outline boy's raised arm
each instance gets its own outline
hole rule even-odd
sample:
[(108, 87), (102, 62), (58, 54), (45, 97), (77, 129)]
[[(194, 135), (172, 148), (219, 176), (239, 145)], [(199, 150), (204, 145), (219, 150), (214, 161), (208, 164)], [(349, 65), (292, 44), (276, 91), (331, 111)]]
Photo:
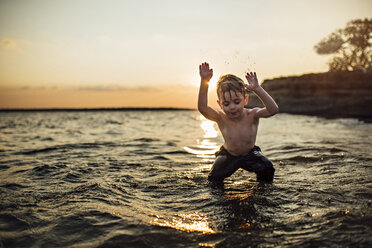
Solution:
[(201, 80), (198, 99), (198, 109), (201, 114), (206, 118), (213, 121), (218, 121), (220, 117), (218, 113), (215, 110), (208, 106), (208, 92), (209, 82), (213, 75), (213, 69), (210, 69), (208, 63), (204, 63), (199, 66), (199, 71), (201, 79)]
[(278, 113), (279, 112), (279, 108), (275, 101), (274, 100), (258, 83), (257, 77), (255, 71), (254, 73), (250, 72), (252, 73), (247, 73), (246, 78), (248, 80), (248, 84), (245, 85), (247, 89), (254, 92), (260, 99), (264, 105), (265, 107), (257, 110), (256, 115), (257, 118), (265, 117), (269, 117), (274, 115)]

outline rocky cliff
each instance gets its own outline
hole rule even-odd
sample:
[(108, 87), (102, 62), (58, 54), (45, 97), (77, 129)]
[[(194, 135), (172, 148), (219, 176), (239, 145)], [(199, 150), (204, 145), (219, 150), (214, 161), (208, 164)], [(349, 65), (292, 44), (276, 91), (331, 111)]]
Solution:
[[(347, 117), (372, 118), (372, 72), (355, 71), (351, 72), (332, 72), (313, 74), (307, 74), (300, 76), (282, 77), (263, 81), (262, 86), (277, 102), (282, 113), (318, 115), (332, 117)], [(254, 94), (250, 93), (250, 95), (248, 107), (262, 106), (261, 102)]]

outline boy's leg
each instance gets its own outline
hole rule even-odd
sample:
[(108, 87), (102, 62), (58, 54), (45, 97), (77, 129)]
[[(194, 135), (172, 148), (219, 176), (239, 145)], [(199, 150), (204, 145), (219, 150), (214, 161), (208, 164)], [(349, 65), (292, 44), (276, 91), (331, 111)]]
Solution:
[(222, 155), (218, 155), (212, 167), (212, 169), (208, 177), (208, 181), (213, 184), (221, 184), (224, 178), (231, 176), (238, 168), (239, 170), (239, 161), (230, 156), (225, 154), (220, 154)]
[(261, 152), (261, 149), (257, 146), (255, 146), (249, 154), (245, 156), (244, 161), (241, 166), (243, 169), (254, 172), (256, 173), (258, 182), (259, 181), (268, 182), (272, 182), (273, 180), (275, 170), (271, 161), (264, 156)]

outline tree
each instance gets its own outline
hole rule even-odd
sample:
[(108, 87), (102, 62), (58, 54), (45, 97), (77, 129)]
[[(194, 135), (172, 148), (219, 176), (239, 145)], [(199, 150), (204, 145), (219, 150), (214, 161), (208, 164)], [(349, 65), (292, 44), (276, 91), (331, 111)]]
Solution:
[(372, 19), (358, 19), (348, 22), (344, 29), (339, 29), (332, 33), (327, 37), (321, 40), (314, 48), (318, 54), (323, 55), (335, 54), (328, 63), (330, 71), (348, 71), (371, 68), (372, 64)]

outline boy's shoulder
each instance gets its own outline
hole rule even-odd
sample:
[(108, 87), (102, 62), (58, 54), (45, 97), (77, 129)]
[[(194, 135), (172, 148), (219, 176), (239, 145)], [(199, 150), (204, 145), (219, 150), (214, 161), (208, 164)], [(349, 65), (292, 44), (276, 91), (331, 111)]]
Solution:
[(245, 115), (251, 118), (257, 118), (257, 113), (262, 109), (258, 107), (253, 107), (255, 108), (244, 108), (245, 114)]
[(216, 110), (217, 114), (221, 117), (226, 118), (227, 117), (225, 113), (224, 112), (220, 110)]
[(261, 108), (256, 107), (254, 108), (244, 108), (245, 113), (249, 115), (257, 113), (257, 111)]

